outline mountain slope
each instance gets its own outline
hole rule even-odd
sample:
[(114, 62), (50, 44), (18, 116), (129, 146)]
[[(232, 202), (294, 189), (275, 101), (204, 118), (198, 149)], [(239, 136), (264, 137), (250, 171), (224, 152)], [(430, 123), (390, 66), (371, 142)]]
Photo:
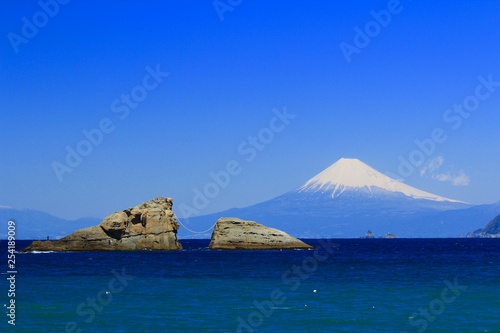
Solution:
[[(219, 217), (232, 216), (256, 221), (287, 232), (297, 237), (307, 238), (338, 237), (359, 237), (365, 234), (367, 230), (371, 230), (378, 236), (390, 232), (402, 237), (457, 237), (480, 227), (484, 222), (484, 218), (495, 212), (500, 213), (500, 207), (493, 205), (474, 206), (457, 200), (447, 198), (417, 189), (387, 177), (364, 163), (356, 159), (341, 159), (332, 165), (293, 190), (275, 198), (249, 207), (232, 209), (219, 213), (179, 220), (186, 227), (179, 230), (179, 238), (201, 238), (210, 236), (210, 228)], [(187, 229), (197, 232), (188, 232)]]
[[(486, 224), (483, 228), (476, 230), (473, 232), (468, 233), (467, 237), (496, 238), (500, 238), (500, 214), (498, 215), (497, 215)], [(495, 205), (500, 208), (500, 202)], [(500, 209), (499, 209), (495, 211), (498, 212)], [(491, 216), (490, 213), (489, 216)]]
[[(33, 240), (44, 239), (48, 236), (52, 239), (57, 239), (68, 235), (76, 230), (94, 225), (99, 223), (101, 219), (93, 218), (83, 218), (75, 220), (68, 220), (62, 219), (41, 211), (33, 210), (21, 210), (10, 208), (0, 208), (0, 220), (4, 221), (13, 220), (16, 222), (16, 239), (28, 239)], [(0, 239), (5, 239), (7, 236), (7, 228), (5, 227), (0, 232)]]
[(364, 191), (373, 195), (374, 190), (384, 190), (394, 193), (400, 193), (411, 198), (418, 199), (464, 203), (459, 201), (435, 195), (415, 188), (395, 180), (377, 171), (361, 161), (357, 159), (352, 159), (343, 158), (309, 180), (303, 185), (298, 188), (298, 193), (303, 192), (308, 193), (313, 192), (330, 193), (332, 198), (340, 196), (346, 191)]

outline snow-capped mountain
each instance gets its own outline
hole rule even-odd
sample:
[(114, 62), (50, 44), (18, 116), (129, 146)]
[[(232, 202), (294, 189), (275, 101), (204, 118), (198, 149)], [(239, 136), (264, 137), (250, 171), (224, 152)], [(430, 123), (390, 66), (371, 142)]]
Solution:
[[(180, 238), (201, 238), (210, 236), (210, 226), (221, 216), (232, 216), (256, 221), (287, 232), (297, 237), (310, 238), (360, 237), (370, 230), (378, 236), (382, 236), (389, 232), (402, 237), (457, 237), (482, 226), (487, 221), (500, 212), (500, 206), (496, 205), (473, 206), (464, 202), (437, 195), (415, 188), (386, 176), (359, 160), (342, 158), (295, 189), (275, 198), (249, 207), (232, 209), (223, 212), (180, 220), (185, 227), (179, 229)], [(200, 231), (200, 233), (187, 232), (187, 229)]]
[(427, 200), (463, 203), (459, 201), (432, 194), (415, 188), (395, 180), (377, 171), (361, 161), (357, 159), (342, 158), (335, 163), (309, 180), (303, 185), (299, 187), (298, 191), (307, 193), (316, 192), (320, 192), (324, 194), (329, 194), (333, 198), (341, 196), (346, 191), (362, 191), (371, 195), (375, 195), (374, 191), (384, 190), (389, 192), (400, 193), (408, 197)]
[[(180, 219), (181, 227), (177, 235), (181, 238), (209, 238), (214, 224), (219, 217), (232, 216), (259, 222), (271, 227), (278, 228), (300, 238), (329, 238), (362, 237), (369, 229), (378, 237), (390, 232), (402, 237), (456, 237), (481, 228), (494, 217), (500, 213), (500, 203), (475, 206), (420, 190), (386, 176), (359, 160), (342, 158), (298, 187), (273, 199), (243, 208), (237, 208), (209, 215)], [(87, 218), (71, 221), (60, 219), (44, 212), (33, 210), (20, 210), (0, 206), (0, 218), (7, 222), (10, 218), (16, 220), (16, 236), (20, 239), (45, 239), (48, 235), (52, 239), (60, 238), (78, 229), (98, 224), (101, 219)], [(5, 239), (7, 229), (0, 233), (0, 239)]]

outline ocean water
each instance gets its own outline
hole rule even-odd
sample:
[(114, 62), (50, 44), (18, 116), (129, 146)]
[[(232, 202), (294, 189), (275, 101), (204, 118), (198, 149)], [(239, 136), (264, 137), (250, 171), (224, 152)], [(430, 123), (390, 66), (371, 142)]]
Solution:
[[(5, 254), (0, 287), (4, 309), (0, 324), (0, 332), (280, 332), (500, 332), (500, 239), (336, 239), (336, 240), (308, 240), (317, 250), (301, 251), (208, 251), (206, 240), (181, 241), (186, 250), (166, 252), (145, 251), (131, 252), (53, 253), (17, 253), (16, 258), (16, 326), (8, 324), (7, 310), (4, 304), (8, 302), (7, 259)], [(17, 241), (18, 250), (30, 242)], [(7, 245), (1, 241), (3, 254)]]

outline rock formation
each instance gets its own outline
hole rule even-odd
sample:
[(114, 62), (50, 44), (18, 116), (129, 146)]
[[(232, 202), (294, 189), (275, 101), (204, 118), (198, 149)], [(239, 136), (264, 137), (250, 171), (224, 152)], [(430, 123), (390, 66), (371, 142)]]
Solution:
[(375, 238), (375, 235), (370, 231), (372, 230), (368, 230), (363, 238), (367, 239), (371, 239)]
[(500, 237), (500, 215), (498, 215), (493, 219), (484, 227), (482, 231), (484, 234), (493, 236)]
[(113, 213), (103, 219), (99, 225), (78, 230), (68, 236), (56, 241), (36, 241), (22, 251), (32, 251), (36, 250), (43, 251), (96, 251), (119, 250), (177, 250), (182, 248), (177, 238), (177, 232), (179, 225), (175, 218), (172, 208), (173, 202), (171, 198), (158, 197), (152, 200), (147, 201), (137, 206)]
[(247, 249), (252, 250), (257, 249), (261, 250), (266, 249), (312, 249), (311, 246), (293, 237), (282, 231), (264, 226), (253, 221), (246, 221), (236, 218), (220, 218), (215, 224), (210, 243), (209, 248), (214, 249), (232, 250)]
[(500, 238), (500, 215), (498, 215), (490, 221), (483, 229), (480, 229), (468, 234), (467, 237), (476, 238)]

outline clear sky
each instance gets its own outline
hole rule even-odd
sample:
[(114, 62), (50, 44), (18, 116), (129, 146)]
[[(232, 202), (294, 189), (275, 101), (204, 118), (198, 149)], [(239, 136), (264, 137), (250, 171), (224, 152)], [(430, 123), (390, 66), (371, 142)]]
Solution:
[(500, 201), (500, 2), (495, 0), (463, 1), (192, 1), (27, 1), (5, 0), (0, 11), (0, 155), (0, 206), (39, 209), (64, 218), (99, 217), (160, 195), (173, 197), (176, 212), (182, 204), (201, 214), (258, 203), (295, 188), (342, 157), (358, 158), (381, 172), (423, 190), (475, 204)]

